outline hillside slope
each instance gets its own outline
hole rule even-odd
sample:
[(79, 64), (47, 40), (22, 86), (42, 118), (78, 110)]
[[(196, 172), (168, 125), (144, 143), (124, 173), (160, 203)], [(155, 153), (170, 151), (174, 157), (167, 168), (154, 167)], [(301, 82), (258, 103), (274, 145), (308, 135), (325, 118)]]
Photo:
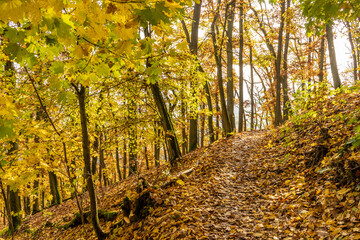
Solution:
[[(170, 172), (166, 166), (150, 170), (138, 176), (133, 176), (115, 185), (98, 190), (99, 209), (118, 213), (116, 217), (101, 222), (102, 227), (110, 233), (109, 239), (360, 239), (360, 182), (360, 149), (356, 146), (360, 120), (360, 95), (356, 93), (344, 93), (330, 98), (316, 99), (317, 104), (310, 106), (295, 116), (282, 127), (272, 131), (257, 131), (238, 134), (228, 139), (222, 139), (205, 148), (200, 149), (183, 157), (180, 166)], [(96, 239), (90, 224), (64, 228), (65, 224), (70, 222), (77, 210), (75, 201), (71, 200), (29, 217), (22, 225), (15, 239)], [(126, 195), (129, 199), (132, 212), (128, 216), (125, 199)], [(88, 205), (86, 193), (81, 198), (84, 206)], [(141, 184), (145, 179), (145, 186)]]

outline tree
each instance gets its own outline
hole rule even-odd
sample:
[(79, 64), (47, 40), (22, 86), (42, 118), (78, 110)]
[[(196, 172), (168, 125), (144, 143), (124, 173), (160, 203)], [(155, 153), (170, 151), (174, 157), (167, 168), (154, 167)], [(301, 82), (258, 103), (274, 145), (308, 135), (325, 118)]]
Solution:
[(333, 38), (332, 23), (328, 23), (327, 25), (326, 23), (326, 35), (328, 46), (329, 55), (330, 61), (331, 70), (333, 79), (334, 85), (335, 88), (339, 88), (341, 86), (341, 82), (340, 77), (338, 71), (337, 63), (336, 58), (334, 42)]

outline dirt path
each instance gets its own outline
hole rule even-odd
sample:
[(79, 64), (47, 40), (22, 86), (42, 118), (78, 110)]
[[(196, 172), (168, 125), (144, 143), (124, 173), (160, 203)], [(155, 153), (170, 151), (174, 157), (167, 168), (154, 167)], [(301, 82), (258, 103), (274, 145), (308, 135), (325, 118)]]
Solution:
[[(202, 227), (205, 234), (209, 239), (233, 239), (272, 238), (276, 237), (280, 234), (272, 228), (271, 222), (276, 220), (276, 216), (267, 208), (273, 204), (275, 197), (274, 187), (264, 186), (263, 182), (266, 180), (266, 175), (261, 174), (267, 165), (259, 159), (254, 157), (257, 153), (265, 136), (263, 132), (253, 132), (235, 136), (220, 146), (209, 151), (208, 159), (216, 164), (209, 179), (211, 183), (202, 190), (208, 196), (202, 204), (196, 207), (203, 208), (201, 220), (204, 224)], [(270, 200), (268, 196), (273, 196)]]
[(269, 168), (265, 158), (257, 158), (256, 156), (261, 148), (267, 141), (266, 132), (248, 132), (250, 133), (239, 134), (229, 139), (224, 139), (215, 143), (203, 154), (195, 171), (185, 181), (184, 185), (170, 188), (162, 194), (162, 199), (167, 199), (164, 206), (156, 209), (154, 214), (143, 223), (149, 226), (147, 230), (140, 228), (136, 229), (139, 239), (145, 237), (171, 239), (284, 239), (292, 234), (284, 234), (285, 218), (276, 210), (279, 206), (279, 197), (276, 192), (277, 179), (269, 178), (267, 174)]

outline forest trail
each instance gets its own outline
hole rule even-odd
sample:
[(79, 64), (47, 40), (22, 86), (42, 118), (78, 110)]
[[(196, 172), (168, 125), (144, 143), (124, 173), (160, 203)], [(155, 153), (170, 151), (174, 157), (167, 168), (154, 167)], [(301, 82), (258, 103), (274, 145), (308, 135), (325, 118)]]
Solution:
[[(152, 215), (139, 227), (135, 227), (124, 236), (123, 232), (119, 235), (128, 239), (132, 237), (140, 239), (148, 237), (156, 239), (160, 238), (167, 239), (284, 239), (293, 235), (287, 230), (286, 217), (276, 212), (281, 197), (276, 192), (279, 180), (275, 174), (267, 174), (274, 165), (270, 164), (272, 159), (264, 155), (265, 147), (269, 139), (269, 131), (256, 131), (238, 134), (228, 139), (222, 139), (209, 146), (197, 161), (197, 166), (192, 174), (184, 180), (184, 185), (176, 186), (164, 191), (161, 198), (170, 199), (168, 203), (156, 209)], [(141, 227), (144, 225), (149, 227)]]

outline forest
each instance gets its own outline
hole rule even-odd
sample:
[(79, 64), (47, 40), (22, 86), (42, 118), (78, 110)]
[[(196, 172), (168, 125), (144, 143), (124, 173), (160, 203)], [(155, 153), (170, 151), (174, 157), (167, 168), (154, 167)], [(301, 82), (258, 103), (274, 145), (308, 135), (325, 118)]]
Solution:
[(0, 208), (0, 238), (13, 239), (360, 239), (360, 0), (97, 0), (0, 0)]

